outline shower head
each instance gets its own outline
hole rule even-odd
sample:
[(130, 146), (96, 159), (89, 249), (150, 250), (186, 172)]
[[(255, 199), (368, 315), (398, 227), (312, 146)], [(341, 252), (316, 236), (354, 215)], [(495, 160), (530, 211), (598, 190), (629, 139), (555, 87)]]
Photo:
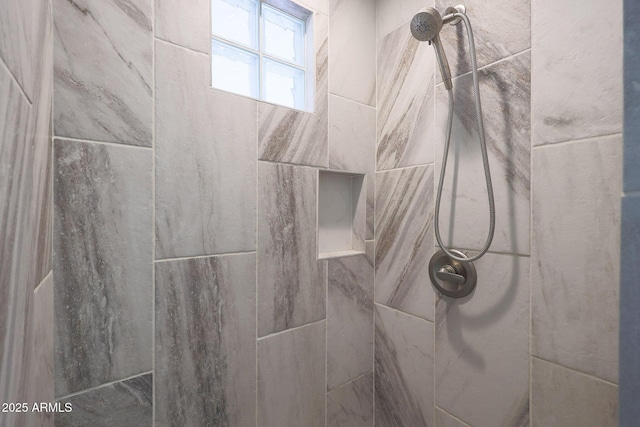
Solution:
[(438, 11), (430, 7), (420, 11), (412, 18), (410, 26), (412, 35), (419, 41), (431, 41), (437, 37), (443, 25), (443, 22), (441, 16)]
[(439, 33), (443, 25), (443, 20), (440, 14), (436, 9), (429, 7), (418, 12), (411, 20), (410, 29), (413, 37), (420, 41), (427, 41), (433, 44), (441, 71), (445, 87), (448, 91), (452, 89), (451, 74), (447, 60), (439, 37)]

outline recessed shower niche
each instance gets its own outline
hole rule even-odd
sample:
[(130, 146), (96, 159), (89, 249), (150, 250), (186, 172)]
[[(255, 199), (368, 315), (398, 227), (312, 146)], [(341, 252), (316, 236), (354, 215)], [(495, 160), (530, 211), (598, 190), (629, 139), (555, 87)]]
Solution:
[(365, 175), (347, 172), (335, 171), (319, 171), (318, 207), (318, 227), (317, 231), (318, 253), (318, 259), (332, 258), (365, 253), (366, 206)]

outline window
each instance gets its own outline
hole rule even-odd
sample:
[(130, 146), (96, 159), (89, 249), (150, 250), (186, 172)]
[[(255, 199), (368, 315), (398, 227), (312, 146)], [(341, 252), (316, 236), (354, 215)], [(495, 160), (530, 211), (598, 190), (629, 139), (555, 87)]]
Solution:
[(312, 110), (307, 86), (311, 77), (307, 67), (312, 61), (306, 52), (311, 52), (310, 43), (306, 34), (309, 12), (305, 15), (299, 13), (300, 9), (296, 4), (292, 9), (298, 16), (288, 13), (259, 0), (212, 0), (212, 87), (300, 110)]

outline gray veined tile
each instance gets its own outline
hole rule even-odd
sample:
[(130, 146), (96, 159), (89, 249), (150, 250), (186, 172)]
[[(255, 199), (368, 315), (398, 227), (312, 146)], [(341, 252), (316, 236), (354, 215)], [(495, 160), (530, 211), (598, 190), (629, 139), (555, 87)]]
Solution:
[(375, 252), (376, 285), (375, 300), (379, 303), (429, 320), (433, 320), (434, 294), (428, 276), (428, 261), (434, 250), (433, 225), (433, 166), (424, 166), (377, 173), (376, 179)]
[(156, 263), (155, 370), (156, 425), (161, 426), (244, 426), (255, 425), (256, 380), (256, 330), (255, 309), (256, 293), (255, 280), (256, 254), (245, 254), (162, 262)]
[(392, 31), (397, 29), (400, 25), (408, 30), (409, 26), (409, 22), (413, 15), (423, 8), (431, 6), (434, 7), (434, 0), (425, 1), (423, 0), (405, 0), (401, 1), (395, 0), (376, 0), (376, 5), (377, 11), (376, 15), (377, 25), (377, 40), (382, 38)]
[[(478, 67), (482, 67), (499, 60), (521, 52), (531, 47), (531, 0), (493, 0), (489, 2), (481, 0), (466, 0), (464, 4), (473, 32)], [(452, 76), (455, 77), (471, 71), (470, 52), (465, 24), (462, 22), (455, 26), (445, 25), (440, 34), (442, 42), (451, 70)], [(436, 0), (436, 9), (443, 15), (447, 8), (456, 4), (442, 0)], [(441, 73), (437, 73), (437, 81), (442, 82)]]
[(402, 26), (378, 42), (377, 85), (377, 171), (433, 162), (434, 114), (434, 52), (432, 47), (425, 43), (421, 43), (411, 36), (408, 27)]
[(258, 102), (258, 159), (263, 160), (326, 167), (328, 162), (327, 142), (328, 136), (328, 18), (316, 12), (313, 16), (313, 23), (315, 58), (315, 108), (313, 113), (306, 112), (263, 102)]
[(300, 426), (311, 427), (325, 427), (325, 362), (325, 322), (318, 322), (313, 324), (267, 337), (258, 340), (258, 427)]
[(329, 65), (330, 69), (329, 82), (329, 92), (373, 107), (376, 102), (376, 29), (374, 24), (376, 17), (376, 2), (368, 0), (330, 0), (331, 14), (330, 24), (331, 46), (329, 53)]
[(88, 426), (101, 427), (152, 427), (153, 381), (151, 373), (111, 384), (89, 391), (81, 393), (59, 401), (62, 407), (70, 403), (72, 410), (68, 412), (59, 412), (55, 414), (55, 426), (60, 427), (84, 427)]
[(376, 113), (374, 109), (340, 97), (329, 95), (329, 168), (334, 169), (367, 174), (367, 224), (366, 239), (373, 239), (374, 235), (375, 169), (375, 145)]
[(529, 426), (529, 257), (489, 253), (475, 263), (478, 275), (477, 287), (473, 293), (461, 300), (440, 296), (436, 304), (436, 355), (435, 360), (436, 382), (436, 405), (449, 413), (475, 427), (514, 426)]
[[(496, 228), (491, 250), (510, 253), (529, 254), (530, 182), (530, 54), (527, 52), (481, 70), (479, 78), (485, 133), (496, 208)], [(440, 232), (445, 245), (467, 249), (480, 249), (486, 241), (489, 225), (489, 212), (486, 186), (481, 154), (473, 91), (472, 76), (467, 75), (454, 80), (454, 114), (452, 134), (440, 212)], [(436, 116), (437, 125), (436, 138), (435, 183), (438, 184), (446, 135), (449, 99), (443, 84), (437, 87)]]
[(373, 264), (365, 254), (341, 259), (328, 260), (327, 338), (327, 386), (329, 390), (333, 389), (368, 372), (373, 369), (373, 315), (374, 269)]
[(531, 415), (532, 427), (562, 426), (567, 427), (613, 427), (618, 426), (618, 388), (614, 385), (554, 364), (532, 357), (532, 384)]
[(372, 427), (373, 423), (373, 371), (356, 379), (332, 391), (327, 394), (327, 427)]
[(211, 28), (210, 7), (211, 0), (193, 0), (188, 2), (184, 2), (177, 0), (155, 0), (155, 36), (160, 39), (172, 42), (178, 45), (205, 53), (208, 53), (210, 49)]
[(618, 331), (620, 252), (620, 209), (622, 149), (621, 135), (617, 135), (533, 150), (532, 227), (536, 231), (532, 236), (531, 272), (532, 306), (532, 354), (615, 383), (618, 377)]
[(429, 427), (433, 425), (434, 419), (434, 357), (433, 324), (423, 320), (376, 304), (375, 311), (375, 425), (380, 427), (395, 426)]
[(595, 0), (590, 2), (588, 7), (581, 7), (583, 3), (570, 0), (532, 0), (532, 80), (535, 90), (532, 96), (532, 140), (534, 146), (622, 132), (623, 122), (623, 85), (622, 80), (623, 42), (623, 22), (622, 1)]
[(256, 101), (210, 88), (209, 75), (210, 63), (208, 57), (157, 40), (156, 48), (156, 258), (165, 258), (238, 252), (255, 250), (256, 239)]
[(316, 212), (317, 170), (310, 168), (259, 162), (258, 169), (259, 196), (258, 205), (258, 334), (262, 336), (310, 323), (325, 318), (326, 292), (326, 262), (317, 260), (316, 229)]
[(54, 222), (55, 346), (56, 396), (61, 396), (151, 370), (152, 354), (152, 247), (151, 150), (130, 147), (56, 140), (54, 151)]
[(469, 427), (469, 424), (464, 423), (443, 411), (436, 407), (436, 416), (435, 427)]
[(54, 20), (54, 94), (55, 98), (54, 125), (55, 134), (59, 136), (144, 146), (151, 146), (152, 130), (152, 0), (53, 0)]

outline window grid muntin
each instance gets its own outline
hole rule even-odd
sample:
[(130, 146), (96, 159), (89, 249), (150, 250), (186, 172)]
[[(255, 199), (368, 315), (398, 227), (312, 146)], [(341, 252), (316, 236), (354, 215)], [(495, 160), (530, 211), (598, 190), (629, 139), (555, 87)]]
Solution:
[[(303, 71), (302, 106), (299, 108), (286, 106), (284, 107), (305, 110), (306, 110), (307, 98), (307, 72), (306, 68), (307, 58), (307, 47), (308, 43), (306, 31), (307, 31), (307, 23), (303, 20), (266, 3), (261, 0), (258, 0), (259, 5), (258, 12), (258, 45), (259, 49), (255, 50), (245, 45), (233, 41), (213, 33), (213, 28), (210, 27), (211, 39), (234, 47), (258, 56), (259, 63), (258, 88), (259, 96), (258, 100), (266, 102), (264, 84), (265, 75), (263, 58), (267, 58), (273, 61)], [(302, 66), (281, 58), (263, 52), (263, 6), (269, 7), (277, 12), (288, 16), (293, 19), (301, 22), (304, 41), (302, 45), (303, 50), (302, 55)], [(243, 94), (238, 95), (245, 96)], [(257, 98), (249, 97), (253, 99)]]

